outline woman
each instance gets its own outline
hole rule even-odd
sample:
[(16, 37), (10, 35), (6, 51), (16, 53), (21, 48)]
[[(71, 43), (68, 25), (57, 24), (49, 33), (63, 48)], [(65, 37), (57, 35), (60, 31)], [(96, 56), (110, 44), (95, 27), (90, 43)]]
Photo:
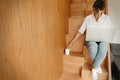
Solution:
[[(93, 5), (93, 13), (87, 16), (84, 21), (79, 30), (78, 31), (78, 32), (75, 37), (71, 42), (67, 48), (69, 49), (74, 42), (86, 31), (87, 26), (93, 25), (96, 26), (106, 26), (111, 25), (111, 21), (109, 16), (105, 15), (103, 11), (105, 6), (105, 4), (103, 0), (96, 0), (94, 4)], [(105, 58), (107, 53), (108, 43), (104, 42), (100, 42), (91, 41), (87, 42), (87, 45), (93, 62), (92, 76), (93, 80), (97, 80), (98, 78), (97, 72), (98, 73), (102, 73), (102, 71), (100, 67), (101, 64)]]

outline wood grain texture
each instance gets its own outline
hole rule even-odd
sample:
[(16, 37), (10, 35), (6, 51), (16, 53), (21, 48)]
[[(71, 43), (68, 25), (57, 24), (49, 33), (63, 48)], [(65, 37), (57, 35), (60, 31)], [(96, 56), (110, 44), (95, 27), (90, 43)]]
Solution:
[(75, 34), (77, 31), (78, 33), (78, 30), (81, 26), (84, 19), (84, 17), (82, 16), (78, 16), (80, 17), (73, 17), (69, 18), (69, 35), (70, 33)]
[(108, 70), (108, 76), (109, 74), (108, 80), (112, 80), (111, 69), (111, 56), (110, 47), (110, 43), (108, 49), (108, 54), (107, 58), (106, 63), (108, 63), (108, 65), (106, 65), (106, 67)]
[[(73, 43), (70, 49), (70, 51), (75, 52), (83, 52), (83, 47), (85, 39), (85, 35), (83, 35)], [(74, 40), (72, 39), (76, 36), (73, 36), (76, 34), (67, 34), (66, 37), (66, 47), (70, 44), (71, 40)]]
[(66, 3), (66, 8), (65, 9), (67, 10), (65, 10), (67, 13), (66, 17), (65, 15), (64, 13), (64, 17), (68, 18), (67, 19), (65, 22), (67, 22), (63, 25), (66, 25), (66, 34), (70, 33), (69, 32), (68, 28), (69, 30), (68, 26), (69, 28), (68, 19), (69, 18), (71, 15), (71, 0), (64, 0)]
[(82, 80), (81, 77), (81, 75), (77, 73), (65, 72), (62, 74), (62, 76), (60, 80)]
[[(71, 52), (69, 56), (67, 55), (63, 55), (63, 60), (64, 58), (63, 62), (64, 66), (64, 73), (65, 71), (68, 72), (77, 73), (81, 73), (81, 67), (84, 66), (84, 55), (80, 53), (72, 52), (72, 56), (71, 54)], [(78, 55), (76, 57), (76, 54), (80, 54)]]
[(0, 80), (58, 80), (62, 72), (62, 54), (64, 53), (65, 43), (65, 28), (68, 24), (67, 23), (68, 12), (66, 10), (67, 6), (66, 8), (67, 2), (64, 0), (0, 0)]
[(109, 15), (108, 14), (108, 0), (104, 0), (105, 4), (105, 14)]

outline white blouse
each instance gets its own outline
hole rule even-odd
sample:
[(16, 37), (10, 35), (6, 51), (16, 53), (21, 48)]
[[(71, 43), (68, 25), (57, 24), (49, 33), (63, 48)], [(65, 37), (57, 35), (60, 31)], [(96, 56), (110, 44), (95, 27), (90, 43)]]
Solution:
[(103, 12), (102, 14), (98, 20), (97, 22), (93, 14), (93, 13), (89, 15), (85, 18), (85, 19), (80, 28), (78, 31), (83, 34), (84, 34), (85, 30), (86, 32), (87, 26), (111, 26), (111, 20), (109, 16), (104, 14)]

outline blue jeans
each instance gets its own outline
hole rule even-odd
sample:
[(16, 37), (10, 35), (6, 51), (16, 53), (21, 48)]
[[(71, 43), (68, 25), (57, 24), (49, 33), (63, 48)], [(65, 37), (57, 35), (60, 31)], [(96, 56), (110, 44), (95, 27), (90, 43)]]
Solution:
[(91, 57), (93, 62), (93, 66), (96, 68), (98, 68), (102, 63), (106, 56), (108, 47), (108, 43), (104, 42), (98, 42), (90, 41), (88, 42), (87, 43), (87, 44), (90, 54)]

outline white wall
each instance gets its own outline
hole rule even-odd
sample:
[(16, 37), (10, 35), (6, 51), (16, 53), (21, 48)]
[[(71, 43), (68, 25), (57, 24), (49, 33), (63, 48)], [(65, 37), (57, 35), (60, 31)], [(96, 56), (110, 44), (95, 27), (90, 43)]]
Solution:
[(111, 18), (113, 25), (118, 27), (119, 26), (120, 28), (119, 24), (120, 26), (120, 0), (108, 0), (108, 14)]
[(113, 42), (114, 43), (120, 44), (120, 0), (108, 0), (108, 14), (111, 18), (113, 26), (117, 28), (114, 30), (116, 30), (114, 35)]

